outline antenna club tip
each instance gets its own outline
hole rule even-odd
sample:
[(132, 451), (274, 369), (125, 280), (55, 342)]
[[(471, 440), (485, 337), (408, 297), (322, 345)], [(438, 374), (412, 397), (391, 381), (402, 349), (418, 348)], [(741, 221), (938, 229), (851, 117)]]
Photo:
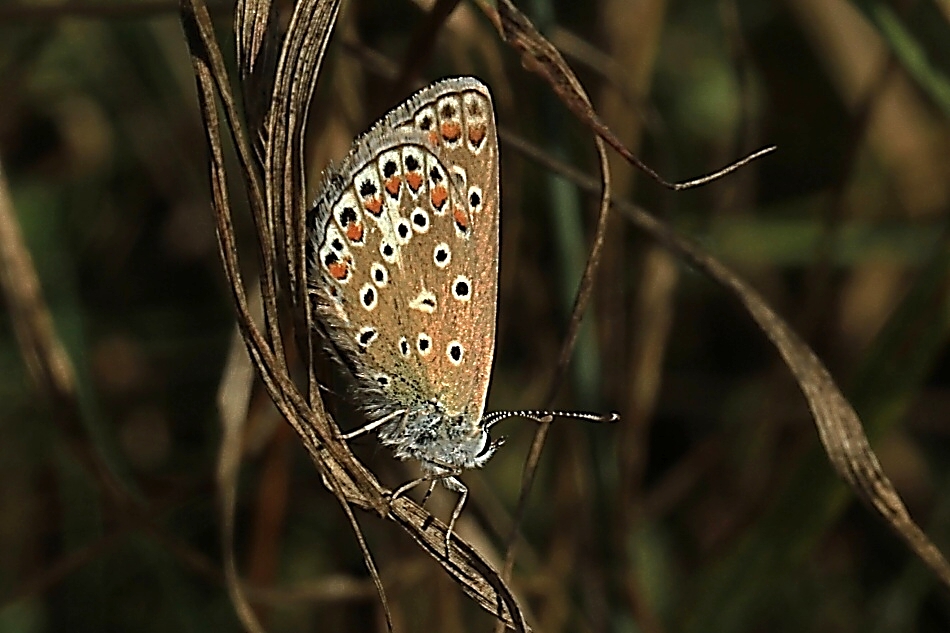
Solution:
[(620, 421), (620, 414), (616, 411), (612, 411), (604, 417), (604, 421), (608, 423), (616, 423)]

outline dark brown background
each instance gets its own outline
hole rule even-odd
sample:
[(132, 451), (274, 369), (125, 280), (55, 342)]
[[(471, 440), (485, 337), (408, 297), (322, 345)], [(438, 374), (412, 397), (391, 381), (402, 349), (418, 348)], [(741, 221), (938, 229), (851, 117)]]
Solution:
[[(213, 473), (220, 434), (215, 401), (233, 327), (230, 295), (222, 279), (209, 211), (206, 148), (195, 105), (194, 84), (174, 2), (128, 3), (91, 10), (0, 6), (0, 160), (57, 329), (76, 367), (83, 403), (84, 449), (100, 453), (148, 510), (147, 529), (107, 504), (25, 372), (5, 309), (0, 318), (0, 631), (239, 631), (221, 579)], [(778, 152), (717, 183), (685, 193), (668, 193), (616, 160), (613, 195), (635, 201), (700, 242), (766, 295), (824, 359), (865, 423), (870, 440), (913, 515), (944, 552), (950, 547), (950, 504), (947, 217), (950, 182), (950, 18), (936, 2), (867, 3), (821, 0), (703, 2), (526, 0), (518, 4), (575, 68), (604, 119), (648, 163), (671, 180), (697, 177), (765, 144), (778, 144)], [(613, 218), (595, 299), (557, 406), (622, 413), (620, 426), (554, 425), (533, 493), (513, 584), (539, 631), (941, 631), (950, 627), (948, 596), (882, 523), (849, 495), (828, 467), (802, 397), (768, 342), (732, 297), (647, 242), (618, 214)], [(360, 631), (381, 627), (378, 602), (347, 523), (288, 430), (258, 389), (253, 397), (238, 518), (238, 560), (248, 581), (273, 590), (257, 605), (270, 631)], [(548, 390), (588, 246), (597, 200), (503, 142), (500, 328), (489, 408), (537, 408)], [(311, 184), (328, 159), (342, 157), (353, 137), (409, 92), (394, 95), (391, 80), (424, 13), (411, 2), (361, 2), (345, 7), (320, 80), (310, 131)], [(589, 174), (597, 173), (591, 138), (539, 79), (528, 73), (474, 7), (463, 2), (443, 28), (423, 76), (476, 74), (494, 89), (500, 129)], [(401, 631), (485, 630), (492, 623), (392, 526), (361, 514)], [(509, 441), (483, 472), (465, 474), (473, 493), (459, 530), (492, 557), (514, 506), (533, 423), (510, 420), (503, 425)], [(356, 449), (389, 486), (412, 475), (367, 438)], [(216, 4), (221, 35), (229, 33), (230, 11)], [(443, 517), (454, 500), (446, 494), (429, 507)]]

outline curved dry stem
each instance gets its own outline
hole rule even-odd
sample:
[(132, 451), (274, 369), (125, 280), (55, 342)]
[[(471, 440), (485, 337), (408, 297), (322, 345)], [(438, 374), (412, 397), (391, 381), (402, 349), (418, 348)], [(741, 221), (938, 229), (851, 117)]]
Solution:
[(455, 534), (452, 539), (449, 559), (445, 557), (445, 537), (448, 527), (405, 496), (392, 501), (390, 517), (404, 528), (422, 549), (439, 562), (454, 580), (459, 583), (465, 593), (484, 609), (499, 619), (499, 623), (519, 631), (530, 631), (524, 619), (523, 611), (504, 580), (474, 548)]
[(754, 160), (775, 150), (774, 146), (761, 149), (714, 172), (694, 179), (680, 182), (670, 182), (644, 163), (630, 151), (600, 118), (583, 92), (578, 90), (573, 73), (554, 46), (539, 33), (527, 17), (508, 0), (499, 0), (495, 3), (490, 3), (486, 0), (477, 0), (480, 6), (495, 26), (503, 40), (522, 55), (522, 63), (527, 69), (540, 75), (547, 80), (562, 102), (583, 123), (626, 160), (662, 186), (675, 191), (697, 187), (727, 175)]
[[(270, 340), (265, 340), (252, 319), (239, 270), (224, 169), (215, 100), (215, 93), (221, 98), (244, 171), (244, 181), (248, 189), (255, 218), (261, 220), (264, 216), (264, 206), (253, 168), (250, 152), (244, 138), (229, 89), (227, 78), (206, 10), (198, 4), (186, 2), (182, 6), (183, 22), (189, 43), (198, 86), (199, 99), (211, 155), (211, 180), (219, 248), (238, 311), (238, 323), (249, 354), (269, 394), (282, 414), (294, 427), (320, 467), (324, 463), (318, 459), (319, 449), (326, 444), (339, 462), (353, 466), (355, 462), (344, 443), (332, 440), (332, 433), (323, 413), (314, 411), (304, 403), (288, 374), (285, 358), (278, 352), (280, 333), (276, 328), (276, 301), (273, 294), (268, 301), (267, 292), (273, 293), (273, 270), (266, 267), (261, 282), (265, 311), (271, 310), (272, 318), (268, 320)], [(229, 590), (246, 627), (256, 631), (260, 628), (241, 590), (233, 560), (233, 489), (224, 487), (222, 507), (223, 540), (226, 550), (226, 568)], [(321, 470), (325, 478), (335, 475), (345, 477), (354, 475), (364, 483), (356, 488), (375, 493), (376, 503), (369, 503), (382, 510), (384, 504), (378, 486), (360, 466), (347, 469), (325, 468)], [(256, 221), (259, 234), (266, 234), (267, 222)], [(262, 249), (268, 241), (262, 236)], [(272, 276), (271, 283), (267, 283), (268, 273)]]
[[(683, 261), (703, 272), (739, 300), (776, 348), (798, 383), (808, 403), (822, 444), (832, 466), (864, 503), (878, 512), (889, 526), (946, 586), (950, 587), (950, 566), (941, 552), (911, 518), (895, 488), (881, 468), (864, 432), (860, 419), (814, 352), (768, 304), (762, 296), (727, 267), (697, 245), (639, 207), (619, 199), (613, 203), (625, 218)], [(509, 146), (558, 173), (592, 194), (601, 191), (598, 180), (554, 159), (512, 135), (502, 133), (502, 137)]]
[[(522, 54), (523, 65), (546, 79), (561, 99), (571, 110), (589, 120), (598, 118), (582, 85), (556, 48), (537, 31), (528, 19), (506, 0), (498, 3), (497, 20), (492, 20), (498, 25), (503, 39)], [(554, 379), (547, 397), (547, 406), (551, 405), (566, 373), (577, 338), (582, 318), (589, 302), (601, 256), (611, 207), (610, 170), (604, 142), (601, 137), (595, 137), (601, 173), (601, 198), (599, 215), (592, 246), (577, 293), (567, 333), (560, 352)], [(541, 422), (536, 431), (522, 475), (522, 482), (512, 530), (505, 542), (505, 563), (501, 578), (510, 579), (513, 569), (518, 528), (527, 506), (528, 498), (533, 485), (550, 422)]]
[(394, 628), (391, 611), (384, 587), (372, 554), (367, 544), (361, 528), (349, 504), (345, 502), (345, 498), (341, 491), (334, 487), (333, 479), (325, 479), (326, 483), (340, 503), (342, 509), (354, 533), (363, 558), (382, 606), (388, 630), (393, 632)]
[[(610, 169), (603, 141), (596, 137), (595, 142), (599, 156), (601, 180), (600, 186), (601, 198), (597, 224), (591, 249), (576, 296), (567, 332), (564, 338), (550, 389), (545, 401), (545, 408), (550, 408), (567, 373), (582, 321), (589, 303), (601, 258), (611, 206), (610, 187)], [(524, 467), (518, 501), (514, 515), (513, 527), (505, 542), (505, 561), (502, 577), (510, 580), (513, 569), (519, 524), (523, 518), (540, 461), (540, 457), (551, 422), (549, 418), (539, 421)]]

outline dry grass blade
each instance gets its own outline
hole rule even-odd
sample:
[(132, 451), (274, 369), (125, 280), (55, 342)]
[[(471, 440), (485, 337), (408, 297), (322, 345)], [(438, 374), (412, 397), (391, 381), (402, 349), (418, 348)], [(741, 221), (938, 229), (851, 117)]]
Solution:
[[(499, 624), (520, 631), (529, 630), (517, 601), (503, 580), (475, 550), (457, 535), (453, 536), (451, 557), (447, 560), (444, 555), (446, 526), (436, 520), (429, 524), (430, 515), (416, 504), (405, 498), (399, 498), (392, 503), (392, 516), (427, 553), (440, 562), (453, 579), (460, 584), (464, 592), (472, 598), (483, 608), (499, 618)], [(422, 525), (428, 525), (427, 529), (423, 529)]]
[(257, 149), (261, 140), (259, 136), (252, 134), (261, 128), (273, 86), (274, 71), (273, 67), (275, 60), (273, 41), (268, 38), (272, 35), (268, 28), (274, 17), (275, 8), (270, 0), (238, 0), (234, 10), (234, 30), (237, 39), (235, 47), (236, 61), (241, 85), (248, 125)]
[(834, 469), (863, 501), (874, 508), (943, 583), (950, 588), (950, 565), (943, 555), (910, 516), (894, 486), (881, 468), (877, 458), (869, 444), (859, 417), (842, 393), (825, 367), (815, 354), (757, 292), (720, 262), (697, 246), (681, 237), (647, 213), (635, 209), (626, 213), (636, 224), (735, 295), (775, 346), (794, 376), (807, 400), (822, 443)]
[(277, 231), (272, 244), (276, 249), (278, 269), (287, 273), (290, 292), (297, 311), (302, 312), (306, 304), (304, 247), (304, 178), (303, 151), (305, 118), (315, 87), (323, 57), (339, 11), (339, 1), (303, 2), (296, 4), (277, 59), (273, 90), (261, 130), (252, 130), (252, 134), (261, 136), (264, 140), (262, 160), (265, 176), (265, 200), (269, 219), (275, 222)]
[(223, 430), (216, 473), (219, 493), (219, 508), (226, 583), (232, 601), (235, 605), (244, 626), (255, 633), (264, 631), (250, 606), (239, 578), (234, 552), (235, 515), (237, 503), (237, 482), (241, 461), (244, 429), (253, 381), (253, 370), (249, 362), (240, 336), (236, 331), (230, 347), (225, 373), (218, 392), (218, 409)]
[[(254, 327), (250, 320), (246, 298), (233, 252), (228, 256), (229, 236), (233, 239), (233, 231), (228, 213), (229, 209), (220, 140), (217, 134), (218, 123), (211, 77), (213, 68), (220, 73), (219, 64), (207, 64), (207, 58), (195, 54), (195, 50), (201, 50), (207, 42), (208, 32), (201, 27), (207, 28), (207, 13), (202, 14), (201, 7), (183, 6), (183, 21), (192, 49), (202, 111), (205, 117), (206, 130), (212, 155), (211, 165), (214, 206), (218, 225), (219, 248), (226, 263), (226, 270), (244, 319), (239, 320), (243, 336), (256, 366), (260, 365), (260, 355), (255, 354), (247, 335)], [(232, 422), (225, 428), (225, 439), (233, 439), (222, 443), (219, 461), (219, 484), (221, 491), (222, 543), (226, 581), (232, 601), (245, 628), (256, 633), (263, 630), (243, 592), (233, 551), (234, 510), (236, 494), (236, 476), (240, 459), (236, 425)], [(213, 60), (213, 48), (205, 51)]]
[[(322, 464), (324, 452), (329, 452), (336, 464), (346, 464), (346, 470), (334, 470), (337, 474), (347, 473), (365, 482), (372, 481), (367, 472), (355, 461), (343, 442), (337, 439), (322, 410), (315, 411), (303, 400), (289, 376), (286, 363), (280, 364), (274, 352), (275, 342), (265, 337), (252, 318), (240, 272), (230, 205), (228, 198), (221, 141), (218, 130), (220, 124), (214, 99), (216, 95), (221, 99), (243, 171), (243, 181), (247, 189), (252, 213), (256, 221), (264, 218), (264, 200), (259, 178), (254, 168), (252, 154), (244, 136), (219, 50), (214, 38), (209, 16), (200, 3), (187, 1), (183, 3), (182, 22), (191, 51), (198, 88), (198, 96), (209, 146), (212, 195), (220, 253), (234, 297), (238, 315), (238, 323), (253, 363), (267, 391), (280, 411), (290, 422), (303, 440), (308, 452)], [(386, 506), (378, 489), (371, 499), (353, 497), (349, 501), (368, 505), (383, 513)], [(258, 223), (259, 230), (267, 224)], [(265, 312), (269, 305), (265, 297)]]
[[(321, 444), (314, 434), (314, 424), (303, 424), (299, 421), (303, 414), (313, 419), (312, 411), (301, 401), (289, 376), (282, 356), (272, 353), (276, 346), (279, 350), (273, 268), (266, 265), (268, 259), (265, 254), (265, 274), (261, 282), (265, 311), (270, 310), (269, 329), (270, 341), (265, 340), (252, 319), (240, 275), (228, 200), (215, 98), (215, 88), (224, 105), (232, 132), (244, 169), (244, 180), (250, 194), (251, 203), (258, 230), (270, 225), (265, 220), (263, 199), (253, 167), (250, 151), (241, 133), (222, 60), (211, 30), (210, 19), (205, 8), (195, 3), (182, 3), (183, 26), (190, 45), (211, 157), (211, 178), (219, 248), (239, 312), (238, 324), (254, 365), (278, 408), (302, 437), (307, 448), (315, 458)], [(252, 630), (262, 630), (245, 598), (238, 578), (231, 545), (233, 538), (233, 502), (236, 468), (230, 468), (222, 485), (222, 518), (228, 587), (245, 627)], [(267, 244), (266, 235), (273, 235), (273, 231), (261, 230), (263, 248)], [(328, 435), (325, 421), (318, 426)], [(222, 448), (237, 450), (229, 444)], [(270, 241), (272, 254), (274, 241)]]
[(255, 72), (260, 66), (261, 59), (268, 33), (268, 26), (272, 18), (273, 4), (267, 0), (238, 0), (234, 13), (234, 31), (238, 39), (236, 46), (236, 59), (242, 82), (248, 90), (246, 95), (253, 89), (262, 88), (253, 79), (262, 75)]

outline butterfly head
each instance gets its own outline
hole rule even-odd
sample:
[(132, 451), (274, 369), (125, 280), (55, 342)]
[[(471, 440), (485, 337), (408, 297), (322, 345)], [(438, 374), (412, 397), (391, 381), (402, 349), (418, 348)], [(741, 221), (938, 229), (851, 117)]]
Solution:
[(481, 412), (475, 413), (468, 411), (455, 412), (447, 410), (442, 403), (433, 400), (408, 410), (401, 416), (380, 429), (379, 438), (386, 444), (393, 446), (396, 456), (403, 459), (410, 458), (420, 461), (426, 472), (439, 476), (467, 469), (482, 467), (504, 442), (503, 438), (492, 440), (486, 426), (481, 423)]

